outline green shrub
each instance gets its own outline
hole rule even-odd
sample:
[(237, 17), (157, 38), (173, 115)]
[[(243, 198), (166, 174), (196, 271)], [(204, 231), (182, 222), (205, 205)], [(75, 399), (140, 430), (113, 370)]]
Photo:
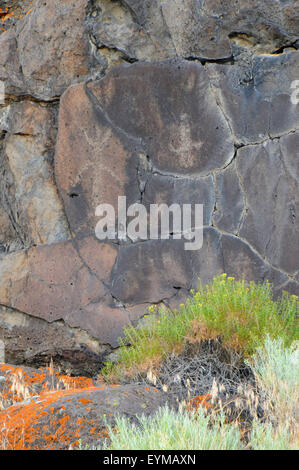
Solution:
[(268, 405), (266, 410), (269, 418), (277, 425), (284, 428), (286, 423), (293, 428), (297, 428), (297, 422), (299, 406), (299, 351), (298, 342), (293, 343), (290, 347), (285, 348), (282, 339), (280, 338), (274, 340), (267, 336), (264, 346), (259, 348), (248, 363), (252, 369), (259, 387), (260, 393)]
[(108, 426), (110, 441), (109, 450), (221, 450), (239, 450), (245, 448), (240, 439), (240, 433), (236, 425), (232, 425), (224, 424), (224, 416), (217, 416), (211, 428), (209, 418), (202, 409), (199, 409), (197, 414), (193, 416), (182, 411), (176, 412), (166, 407), (158, 410), (155, 416), (146, 418), (142, 415), (139, 419), (139, 425), (132, 424), (125, 418), (116, 418), (116, 430)]
[(213, 420), (201, 408), (194, 416), (183, 411), (177, 412), (165, 407), (158, 410), (153, 417), (138, 417), (139, 425), (133, 424), (127, 419), (123, 417), (116, 418), (116, 424), (114, 428), (108, 427), (110, 442), (100, 450), (221, 450), (294, 450), (298, 447), (292, 437), (292, 432), (287, 424), (276, 426), (271, 423), (263, 423), (256, 420), (253, 424), (248, 443), (241, 438), (241, 434), (236, 423), (226, 424), (224, 415), (213, 416)]
[(277, 426), (270, 423), (262, 423), (256, 420), (255, 421), (252, 427), (250, 441), (250, 448), (253, 450), (298, 450), (298, 445), (297, 445), (293, 435), (292, 428), (288, 423), (280, 424)]
[(187, 341), (194, 343), (205, 339), (220, 338), (225, 346), (237, 350), (247, 357), (253, 354), (264, 342), (267, 335), (271, 338), (280, 338), (287, 347), (294, 339), (298, 339), (298, 326), (296, 320), (296, 316), (298, 308), (298, 298), (284, 293), (278, 301), (273, 301), (272, 287), (268, 282), (264, 284), (257, 284), (253, 282), (238, 281), (224, 274), (218, 277), (214, 278), (213, 282), (205, 287), (201, 285), (196, 293), (192, 292), (192, 297), (176, 311), (161, 309), (157, 312), (154, 307), (149, 308), (151, 314), (144, 319), (143, 324), (137, 328), (131, 327), (124, 330), (124, 338), (120, 340), (119, 361), (118, 365), (107, 364), (103, 371), (104, 376), (108, 379), (118, 377), (124, 372), (132, 376), (160, 363), (164, 356), (172, 352), (179, 353), (183, 348)]

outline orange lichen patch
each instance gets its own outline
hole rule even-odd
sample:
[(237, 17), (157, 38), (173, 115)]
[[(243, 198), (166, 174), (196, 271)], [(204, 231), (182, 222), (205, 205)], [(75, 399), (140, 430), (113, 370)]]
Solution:
[(18, 403), (28, 399), (32, 396), (40, 393), (44, 393), (55, 390), (89, 389), (94, 385), (92, 379), (84, 377), (70, 377), (65, 375), (61, 375), (51, 367), (37, 370), (4, 364), (0, 364), (0, 375), (3, 375), (6, 379), (4, 386), (2, 388), (0, 396), (0, 405), (2, 405), (0, 409), (6, 408), (15, 403)]
[(87, 404), (92, 403), (92, 401), (85, 398), (79, 398), (78, 402), (79, 400), (83, 405)]
[(187, 406), (187, 409), (190, 410), (198, 409), (200, 405), (201, 406), (207, 410), (209, 410), (212, 406), (211, 402), (210, 404), (211, 396), (210, 394), (205, 394), (207, 395), (197, 396), (190, 400)]
[[(75, 442), (80, 435), (78, 432), (78, 426), (80, 423), (82, 428), (89, 427), (95, 428), (94, 424), (89, 422), (84, 418), (78, 418), (76, 422), (71, 422), (71, 418), (66, 413), (62, 406), (55, 407), (55, 402), (67, 396), (75, 396), (79, 393), (87, 392), (98, 389), (96, 386), (91, 389), (81, 390), (67, 390), (44, 393), (39, 396), (37, 401), (31, 401), (25, 405), (13, 406), (4, 411), (0, 412), (0, 442), (3, 449), (12, 450), (66, 448)], [(45, 419), (45, 424), (41, 423), (43, 418)], [(53, 414), (49, 413), (49, 409), (53, 411)], [(59, 414), (62, 410), (63, 414)]]
[(102, 429), (98, 434), (100, 438), (108, 438), (109, 434), (109, 433), (108, 429), (104, 428), (102, 428)]
[[(144, 402), (144, 395), (146, 395), (146, 402), (153, 410), (165, 402), (156, 394), (145, 393), (145, 386), (117, 385), (110, 386), (104, 384), (94, 385), (91, 379), (62, 376), (55, 372), (53, 367), (39, 370), (0, 364), (0, 374), (6, 378), (0, 380), (0, 403), (1, 401), (1, 393), (7, 394), (12, 392), (11, 388), (14, 376), (29, 388), (29, 398), (24, 400), (24, 389), (15, 389), (14, 393), (19, 393), (18, 401), (0, 412), (0, 450), (27, 450), (74, 449), (78, 448), (80, 442), (82, 446), (98, 446), (101, 440), (105, 440), (109, 437), (106, 427), (106, 417), (111, 426), (115, 418), (115, 404), (118, 412), (135, 416)], [(62, 384), (65, 389), (56, 389)], [(63, 377), (67, 382), (60, 381)], [(87, 384), (92, 386), (83, 388)], [(71, 385), (76, 387), (70, 389)]]
[(8, 13), (1, 17), (1, 22), (7, 21), (8, 19), (14, 16), (14, 17), (16, 16), (13, 12), (9, 12), (11, 13)]
[(15, 11), (11, 8), (15, 8), (13, 6), (4, 8), (4, 9), (0, 8), (0, 24), (1, 24), (6, 27), (4, 27), (0, 28), (0, 31), (4, 31), (7, 29), (7, 25), (5, 24), (8, 20), (13, 19), (17, 20), (22, 18), (26, 16), (31, 12), (33, 8), (28, 9), (30, 10), (25, 10), (25, 8), (30, 6), (32, 2), (26, 2), (26, 5), (20, 6)]

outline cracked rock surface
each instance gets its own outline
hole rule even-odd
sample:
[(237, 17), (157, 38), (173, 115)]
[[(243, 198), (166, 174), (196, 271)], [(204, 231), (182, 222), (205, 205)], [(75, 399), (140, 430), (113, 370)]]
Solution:
[[(117, 345), (124, 326), (137, 323), (151, 303), (177, 306), (197, 284), (199, 276), (204, 283), (223, 272), (249, 280), (273, 282), (276, 295), (283, 290), (299, 295), (299, 106), (291, 99), (293, 82), (299, 79), (299, 1), (254, 0), (249, 8), (247, 1), (162, 0), (37, 0), (32, 2), (0, 1), (0, 79), (5, 85), (5, 102), (0, 104), (0, 337), (5, 343), (8, 360), (15, 364), (44, 365), (53, 357), (67, 370), (93, 375)], [(184, 240), (177, 240), (173, 233), (169, 240), (118, 239), (101, 242), (94, 235), (96, 223), (95, 208), (102, 203), (111, 204), (117, 213), (118, 196), (127, 196), (127, 204), (143, 203), (149, 213), (149, 204), (204, 204), (204, 246), (198, 251), (185, 251)]]

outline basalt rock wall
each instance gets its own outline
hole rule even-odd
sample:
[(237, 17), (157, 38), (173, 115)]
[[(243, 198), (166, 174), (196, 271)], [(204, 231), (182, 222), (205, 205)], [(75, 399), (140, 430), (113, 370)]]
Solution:
[[(228, 2), (220, 0), (38, 0), (29, 2), (0, 1), (0, 81), (5, 87), (5, 96), (0, 105), (0, 337), (5, 342), (7, 362), (43, 365), (52, 357), (65, 369), (80, 373), (93, 374), (116, 347), (124, 326), (138, 321), (152, 303), (174, 307), (183, 301), (200, 278), (205, 283), (222, 272), (257, 282), (271, 281), (277, 294), (284, 290), (299, 295), (299, 107), (294, 87), (299, 79), (299, 1), (239, 0)], [(112, 205), (117, 213), (119, 196), (126, 196), (128, 205), (137, 203), (149, 208), (151, 204), (204, 204), (203, 247), (199, 250), (185, 251), (185, 239), (154, 240), (122, 239), (100, 241), (95, 237), (96, 207), (103, 203)]]

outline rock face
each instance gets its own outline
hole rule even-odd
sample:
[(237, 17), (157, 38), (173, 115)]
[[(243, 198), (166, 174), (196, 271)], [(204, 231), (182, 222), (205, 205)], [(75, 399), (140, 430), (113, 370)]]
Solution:
[(298, 1), (288, 1), (284, 2), (267, 0), (253, 0), (250, 4), (245, 0), (237, 0), (233, 2), (226, 2), (219, 0), (204, 1), (200, 0), (124, 0), (113, 2), (106, 0), (93, 0), (89, 5), (88, 25), (95, 45), (104, 56), (105, 50), (114, 49), (120, 58), (124, 57), (133, 60), (155, 60), (168, 57), (198, 57), (208, 59), (230, 58), (232, 54), (232, 43), (236, 42), (254, 49), (260, 53), (273, 53), (286, 45), (294, 43), (298, 38), (299, 21), (298, 16)]
[(1, 193), (2, 205), (6, 213), (10, 215), (13, 225), (21, 241), (24, 245), (53, 243), (69, 238), (68, 226), (60, 200), (54, 182), (52, 164), (56, 133), (55, 128), (56, 110), (51, 107), (47, 108), (29, 101), (25, 101), (18, 103), (12, 103), (2, 111), (3, 119), (2, 131), (6, 133), (1, 158)]
[[(5, 84), (5, 101), (0, 107), (0, 337), (5, 343), (7, 361), (45, 366), (52, 356), (68, 371), (93, 375), (117, 345), (124, 326), (139, 321), (151, 303), (177, 306), (197, 284), (199, 276), (206, 283), (222, 272), (249, 280), (273, 282), (276, 294), (284, 290), (299, 294), (298, 150), (299, 140), (299, 106), (294, 99), (294, 84), (299, 78), (299, 1), (254, 1), (250, 8), (245, 0), (232, 2), (214, 1), (80, 0), (36, 1), (29, 6), (24, 2), (0, 2), (3, 32), (0, 36), (0, 80)], [(119, 196), (126, 196), (127, 205), (143, 203), (149, 215), (151, 204), (204, 204), (204, 238), (201, 250), (185, 251), (184, 239), (177, 239), (175, 231), (168, 240), (128, 238), (99, 241), (94, 234), (98, 218), (94, 213), (99, 204), (111, 204), (117, 214)]]
[[(234, 155), (234, 146), (228, 124), (216, 102), (206, 72), (201, 64), (182, 62), (175, 63), (137, 65), (125, 68), (121, 67), (110, 73), (105, 79), (87, 84), (70, 87), (63, 97), (61, 102), (57, 148), (55, 159), (56, 180), (72, 230), (78, 236), (94, 231), (94, 208), (103, 201), (113, 205), (117, 212), (118, 195), (126, 195), (128, 205), (142, 200), (142, 193), (150, 175), (152, 187), (160, 178), (160, 187), (165, 191), (173, 192), (169, 199), (179, 198), (182, 203), (180, 196), (172, 187), (172, 179), (177, 178), (179, 183), (185, 187), (177, 191), (188, 194), (192, 186), (194, 192), (205, 192), (210, 200), (209, 188), (213, 187), (213, 182), (200, 184), (201, 177), (210, 176), (212, 171), (220, 170), (229, 164)], [(155, 197), (149, 189), (147, 196), (148, 203), (154, 203)], [(210, 203), (207, 209), (211, 212), (212, 208)]]

